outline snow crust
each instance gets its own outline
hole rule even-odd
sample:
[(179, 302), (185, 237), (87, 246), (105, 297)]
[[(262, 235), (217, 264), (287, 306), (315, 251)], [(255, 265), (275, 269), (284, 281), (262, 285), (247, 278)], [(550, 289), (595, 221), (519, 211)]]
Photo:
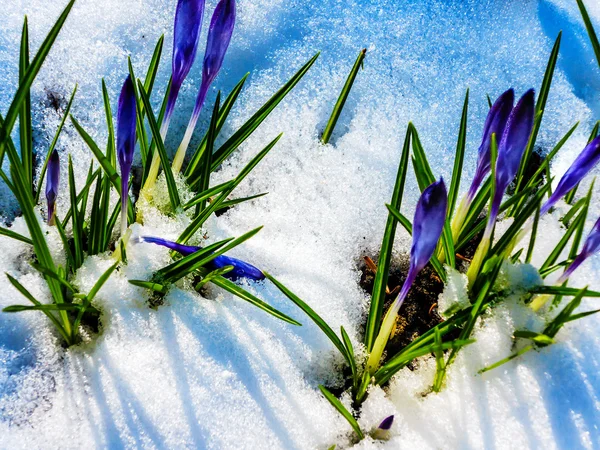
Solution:
[[(322, 52), (315, 66), (256, 133), (214, 177), (215, 184), (229, 179), (277, 134), (286, 133), (276, 147), (236, 191), (238, 197), (269, 191), (269, 196), (238, 206), (206, 226), (211, 240), (237, 235), (263, 224), (263, 231), (231, 253), (273, 273), (336, 329), (343, 325), (357, 346), (368, 298), (359, 286), (358, 261), (363, 254), (378, 252), (407, 122), (416, 126), (435, 173), (449, 179), (465, 90), (470, 89), (468, 152), (465, 159), (465, 186), (472, 175), (489, 93), (492, 98), (512, 85), (519, 92), (540, 85), (554, 39), (562, 28), (563, 46), (539, 141), (546, 151), (577, 121), (582, 123), (559, 155), (552, 171), (559, 177), (583, 147), (599, 110), (600, 75), (574, 2), (565, 0), (507, 1), (278, 0), (240, 1), (237, 31), (216, 86), (227, 93), (245, 72), (252, 71), (243, 94), (219, 140), (227, 137), (314, 53)], [(93, 343), (65, 351), (41, 313), (0, 314), (0, 448), (322, 448), (351, 446), (349, 427), (318, 392), (317, 384), (335, 382), (335, 368), (341, 361), (321, 332), (270, 284), (252, 284), (245, 287), (304, 325), (289, 326), (215, 288), (204, 298), (180, 286), (169, 293), (166, 304), (155, 311), (146, 307), (144, 291), (127, 283), (127, 278), (143, 279), (169, 261), (168, 251), (146, 243), (128, 249), (129, 265), (113, 276), (96, 297), (103, 314), (103, 332)], [(366, 438), (356, 448), (600, 448), (600, 387), (598, 318), (592, 317), (566, 327), (557, 336), (559, 343), (480, 376), (476, 371), (511, 354), (513, 329), (534, 320), (515, 299), (500, 306), (475, 328), (476, 343), (466, 348), (449, 371), (447, 385), (440, 394), (427, 394), (435, 372), (435, 360), (423, 358), (415, 371), (403, 370), (385, 391), (373, 388), (359, 420), (367, 432), (392, 413), (396, 418), (387, 443)], [(80, 84), (73, 113), (100, 143), (106, 138), (99, 79), (105, 76), (114, 106), (130, 54), (137, 74), (143, 74), (159, 35), (166, 33), (165, 48), (156, 90), (160, 95), (169, 75), (173, 2), (148, 0), (130, 2), (79, 0), (33, 89), (37, 148), (44, 149), (60, 119), (53, 104), (63, 107), (75, 83)], [(28, 14), (32, 44), (35, 49), (63, 7), (62, 2), (3, 2), (0, 26), (0, 108), (4, 114), (17, 84), (17, 53), (22, 16)], [(27, 263), (29, 248), (25, 245), (0, 236), (0, 271), (12, 274), (40, 299), (50, 298), (43, 281)], [(352, 63), (363, 46), (369, 52), (330, 146), (317, 141)], [(167, 144), (173, 152), (191, 111), (200, 76), (198, 63), (185, 85)], [(91, 155), (70, 126), (59, 141), (63, 162), (71, 152), (81, 186)], [(133, 226), (133, 239), (143, 234), (176, 239), (186, 221), (157, 215), (145, 217), (145, 227)], [(534, 265), (539, 266), (562, 234), (556, 215), (542, 218)], [(107, 254), (88, 259), (77, 275), (76, 284), (85, 293), (112, 262)], [(571, 284), (600, 290), (600, 259), (596, 256), (576, 273)], [(0, 307), (27, 301), (5, 280), (1, 281)], [(6, 187), (1, 186), (0, 211), (11, 221), (16, 208)], [(411, 177), (402, 211), (410, 216), (419, 189)], [(395, 251), (406, 251), (411, 243), (400, 229)], [(588, 0), (590, 12), (599, 25), (600, 6)], [(18, 217), (11, 227), (26, 235), (25, 223)], [(589, 226), (600, 211), (599, 202), (593, 202)], [(205, 110), (198, 129), (206, 130), (208, 118)], [(59, 239), (50, 237), (56, 255), (60, 250)], [(65, 211), (65, 194), (57, 207)], [(207, 1), (209, 15), (216, 2)]]

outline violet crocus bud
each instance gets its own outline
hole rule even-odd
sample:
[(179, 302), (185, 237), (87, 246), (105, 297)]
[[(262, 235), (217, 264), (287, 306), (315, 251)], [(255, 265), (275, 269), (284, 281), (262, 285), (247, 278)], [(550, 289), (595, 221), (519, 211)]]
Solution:
[[(599, 251), (600, 251), (600, 217), (599, 217), (588, 235), (581, 251), (574, 259), (564, 272), (558, 279), (555, 284), (556, 286), (560, 286), (567, 281), (577, 268), (581, 266), (587, 259)], [(530, 304), (530, 307), (535, 311), (540, 310), (548, 301), (552, 297), (546, 294), (535, 297)]]
[(164, 117), (161, 127), (161, 138), (165, 139), (172, 113), (175, 106), (179, 91), (193, 64), (196, 56), (205, 7), (205, 0), (179, 0), (177, 5), (174, 23), (173, 54), (172, 59), (172, 81)]
[(495, 188), (486, 229), (468, 270), (467, 275), (471, 286), (473, 285), (491, 243), (491, 237), (500, 208), (503, 197), (507, 188), (517, 173), (533, 127), (535, 103), (535, 91), (531, 88), (521, 98), (512, 111), (498, 147), (498, 154), (495, 173)]
[(136, 139), (136, 101), (133, 83), (130, 76), (127, 76), (121, 90), (118, 104), (117, 119), (117, 156), (121, 171), (121, 236), (124, 236), (127, 229), (127, 216), (128, 202), (129, 180), (130, 173), (133, 161)]
[[(208, 263), (206, 267), (210, 270), (216, 270), (228, 266), (233, 266), (233, 270), (224, 274), (223, 277), (233, 280), (243, 279), (249, 279), (257, 281), (263, 280), (265, 276), (262, 271), (250, 264), (238, 259), (229, 257), (221, 254)], [(141, 242), (151, 243), (165, 247), (178, 252), (184, 256), (190, 255), (202, 249), (201, 247), (185, 245), (155, 237), (144, 236), (140, 238)]]
[(60, 180), (60, 162), (59, 155), (56, 149), (54, 149), (48, 161), (47, 170), (46, 186), (47, 212), (48, 216), (47, 221), (48, 225), (54, 225), (56, 216), (55, 203), (58, 195)]
[(561, 284), (568, 280), (568, 279), (578, 267), (582, 264), (590, 257), (600, 250), (600, 216), (595, 223), (592, 229), (587, 237), (581, 252), (575, 257), (573, 261), (557, 281), (557, 284)]
[(461, 231), (470, 206), (483, 180), (490, 173), (491, 157), (491, 140), (494, 133), (498, 138), (503, 135), (508, 119), (513, 108), (514, 98), (514, 90), (511, 88), (500, 95), (490, 109), (485, 121), (482, 140), (478, 152), (478, 158), (476, 170), (472, 183), (467, 193), (463, 198), (457, 209), (452, 222), (452, 229), (453, 239), (457, 241)]
[(367, 370), (373, 375), (379, 364), (380, 360), (393, 328), (399, 311), (417, 275), (427, 264), (433, 255), (442, 232), (446, 218), (447, 206), (447, 191), (443, 179), (434, 183), (423, 191), (417, 205), (413, 222), (411, 255), (410, 256), (410, 264), (407, 276), (397, 297), (387, 312), (383, 320), (377, 337), (367, 363)]
[(383, 420), (380, 424), (370, 435), (375, 439), (381, 440), (385, 440), (389, 439), (390, 431), (394, 421), (394, 415), (390, 415)]
[(560, 180), (555, 190), (550, 197), (541, 208), (540, 213), (542, 215), (548, 212), (557, 202), (577, 185), (592, 169), (600, 160), (600, 137), (597, 137), (590, 142), (578, 156)]
[(172, 164), (172, 169), (175, 173), (180, 171), (187, 149), (195, 128), (199, 115), (201, 111), (209, 88), (216, 77), (220, 70), (234, 30), (236, 14), (236, 4), (235, 0), (221, 0), (217, 5), (213, 14), (208, 34), (207, 44), (204, 59), (201, 84), (196, 101), (195, 106), (183, 139), (178, 149)]
[[(178, 0), (174, 24), (174, 34), (172, 64), (172, 80), (164, 116), (161, 125), (160, 134), (164, 143), (172, 115), (180, 89), (195, 60), (202, 24), (205, 6), (205, 0)], [(157, 178), (160, 166), (160, 158), (156, 149), (152, 156), (152, 162), (144, 186), (143, 193), (153, 186)]]

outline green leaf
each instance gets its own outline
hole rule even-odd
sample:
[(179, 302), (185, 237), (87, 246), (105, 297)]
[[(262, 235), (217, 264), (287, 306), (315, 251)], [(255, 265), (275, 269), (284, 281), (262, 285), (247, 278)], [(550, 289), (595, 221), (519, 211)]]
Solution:
[[(391, 212), (388, 216), (380, 250), (378, 264), (373, 286), (371, 303), (365, 330), (364, 344), (369, 352), (371, 350), (380, 327), (390, 266), (397, 223), (395, 218)], [(406, 133), (395, 184), (392, 197), (391, 204), (398, 212), (401, 208), (403, 195), (405, 186), (411, 138), (411, 129), (409, 125)]]
[(504, 359), (497, 362), (493, 364), (478, 371), (479, 374), (481, 374), (494, 369), (532, 350), (535, 347), (532, 345), (528, 345), (517, 352)]
[(332, 113), (321, 138), (321, 142), (324, 144), (328, 143), (334, 130), (353, 85), (356, 79), (358, 72), (363, 64), (364, 59), (366, 55), (366, 49), (360, 50), (360, 52), (349, 74), (332, 112)]
[(459, 130), (458, 139), (452, 176), (452, 180), (450, 184), (448, 195), (448, 208), (447, 217), (452, 218), (458, 197), (462, 172), (463, 168), (464, 155), (466, 147), (467, 128), (468, 116), (469, 90), (467, 89), (464, 102)]
[(210, 282), (222, 288), (255, 306), (271, 315), (292, 325), (301, 326), (301, 324), (292, 318), (279, 311), (234, 283), (221, 276), (216, 276), (210, 280)]
[(354, 351), (352, 343), (348, 335), (343, 326), (341, 326), (340, 329), (345, 348), (347, 353), (352, 374), (353, 382), (353, 387), (356, 392), (358, 385), (358, 374)]
[[(559, 295), (564, 296), (575, 296), (581, 293), (580, 289), (568, 287), (558, 286), (549, 286), (542, 285), (538, 286), (535, 286), (528, 291), (533, 294)], [(600, 292), (587, 290), (586, 289), (584, 297), (600, 298)]]
[(308, 71), (320, 54), (317, 53), (272, 97), (241, 127), (213, 154), (211, 171), (216, 170), (229, 155), (239, 147), (258, 127), (281, 101), (296, 85)]
[(540, 216), (540, 208), (537, 208), (533, 223), (530, 240), (528, 248), (525, 262), (530, 263), (533, 255), (539, 222)]
[(32, 261), (30, 264), (32, 267), (43, 275), (55, 279), (73, 293), (78, 292), (64, 277), (62, 277), (59, 273), (52, 269), (47, 268), (39, 264)]
[(42, 189), (42, 185), (44, 180), (49, 160), (52, 153), (56, 147), (58, 140), (63, 129), (67, 118), (69, 116), (72, 105), (75, 95), (77, 91), (77, 84), (72, 93), (58, 128), (57, 129), (47, 152), (46, 157), (39, 176), (38, 182), (35, 193), (35, 203), (38, 204)]
[(152, 290), (161, 294), (166, 294), (168, 289), (167, 287), (161, 284), (147, 281), (139, 280), (128, 280), (130, 284), (140, 287)]
[[(216, 99), (211, 120), (208, 131), (207, 139), (207, 143), (205, 147), (204, 152), (200, 159), (200, 166), (199, 170), (201, 175), (199, 186), (199, 191), (206, 191), (210, 185), (211, 162), (217, 130), (216, 132), (219, 111), (220, 107), (220, 92), (219, 92)], [(202, 200), (198, 207), (200, 211), (206, 208), (206, 200)]]
[[(6, 144), (22, 106), (25, 101), (31, 86), (57, 37), (70, 12), (75, 0), (71, 0), (61, 14), (40, 46), (36, 55), (30, 63), (24, 75), (20, 79), (19, 87), (13, 99), (5, 117), (3, 125), (0, 129), (0, 161), (5, 150), (11, 150), (11, 146)], [(14, 169), (20, 172), (21, 167)]]
[[(34, 156), (33, 149), (30, 91), (29, 88), (25, 94), (25, 98), (19, 112), (20, 150), (24, 171), (29, 185), (33, 187)], [(22, 31), (19, 64), (19, 80), (22, 84), (29, 65), (29, 41), (27, 16), (25, 16)]]
[(115, 136), (113, 122), (113, 117), (108, 90), (105, 81), (103, 77), (101, 84), (102, 88), (103, 100), (105, 112), (105, 118), (107, 126), (108, 136), (107, 141), (106, 158), (110, 161), (112, 166), (116, 168), (116, 159)]
[(599, 66), (600, 68), (600, 43), (597, 36), (594, 28), (588, 13), (584, 4), (582, 0), (576, 0), (583, 20), (590, 40)]
[[(516, 179), (516, 184), (515, 193), (518, 193), (524, 187), (523, 183), (525, 171), (529, 165), (530, 158), (534, 148), (541, 125), (546, 106), (547, 101), (558, 57), (561, 42), (562, 30), (557, 37), (550, 56), (539, 93), (535, 112), (536, 118), (529, 141), (523, 155)], [(513, 209), (512, 214), (515, 214), (517, 211)]]
[(195, 285), (194, 290), (198, 291), (206, 284), (218, 276), (222, 276), (230, 272), (234, 269), (234, 266), (228, 265), (210, 272), (203, 276), (202, 280)]
[(364, 435), (360, 428), (359, 424), (349, 411), (345, 407), (329, 390), (322, 385), (319, 385), (319, 388), (325, 397), (336, 410), (345, 418), (361, 440), (364, 438)]
[(178, 239), (177, 242), (184, 245), (200, 228), (213, 212), (215, 212), (226, 199), (227, 197), (243, 180), (277, 143), (283, 134), (281, 134), (270, 143), (250, 161), (232, 182), (230, 186), (226, 189), (206, 208), (197, 215), (189, 226), (184, 231)]
[(220, 193), (231, 186), (235, 180), (230, 180), (230, 181), (217, 185), (211, 188), (206, 189), (205, 191), (200, 192), (193, 198), (190, 201), (183, 205), (184, 210), (188, 210), (192, 207), (213, 196)]
[(433, 389), (434, 392), (440, 392), (442, 387), (443, 382), (445, 378), (445, 364), (443, 351), (441, 350), (442, 342), (441, 333), (440, 335), (439, 329), (436, 328), (434, 333), (435, 343), (436, 346), (434, 350), (434, 354), (436, 359), (436, 372), (434, 380)]
[(180, 200), (176, 184), (161, 136), (160, 135), (159, 127), (151, 107), (150, 101), (142, 83), (138, 79), (138, 91), (146, 110), (148, 120), (153, 137), (161, 162), (167, 185), (172, 211), (175, 213), (180, 205)]
[(268, 194), (269, 193), (260, 193), (262, 194), (258, 194), (247, 197), (238, 198), (223, 202), (217, 211), (219, 211), (230, 208), (236, 205), (262, 197)]
[[(216, 132), (215, 136), (218, 136), (226, 120), (242, 89), (249, 74), (248, 72), (234, 88), (228, 96), (222, 106), (219, 112), (219, 118), (217, 124)], [(185, 171), (185, 175), (188, 179), (188, 184), (192, 185), (195, 183), (194, 179), (198, 180), (198, 175), (195, 173), (207, 143), (208, 133), (206, 133), (201, 142), (195, 151)]]
[(53, 311), (78, 311), (80, 308), (80, 306), (76, 304), (42, 304), (33, 306), (19, 305), (12, 305), (4, 308), (2, 312), (7, 312), (11, 313), (18, 312), (35, 310), (48, 312)]
[(2, 227), (0, 227), (0, 235), (2, 235), (28, 244), (33, 245), (33, 243), (31, 239), (24, 236), (9, 229)]
[[(69, 165), (68, 169), (69, 173), (69, 185), (72, 215), (72, 228), (74, 247), (74, 265), (73, 270), (77, 270), (83, 263), (84, 256), (83, 245), (83, 224), (80, 219), (81, 219), (77, 205), (77, 198), (75, 181), (73, 168), (72, 164), (71, 155), (69, 155)], [(86, 205), (82, 203), (82, 210), (85, 211)]]
[(350, 365), (352, 365), (353, 361), (344, 345), (332, 328), (307, 304), (293, 293), (289, 289), (267, 272), (264, 272), (265, 277), (271, 281), (282, 293), (302, 310), (322, 331), (339, 351)]

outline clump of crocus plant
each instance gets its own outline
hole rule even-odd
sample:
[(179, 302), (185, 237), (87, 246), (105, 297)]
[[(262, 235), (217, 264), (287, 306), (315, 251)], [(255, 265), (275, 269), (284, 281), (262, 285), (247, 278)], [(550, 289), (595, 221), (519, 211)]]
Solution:
[(490, 247), (492, 235), (499, 212), (502, 199), (507, 188), (517, 174), (525, 148), (527, 144), (532, 130), (534, 118), (535, 98), (535, 90), (531, 89), (524, 94), (512, 111), (499, 144), (495, 170), (494, 191), (487, 224), (481, 241), (467, 273), (471, 287), (478, 274), (482, 263)]
[(117, 154), (121, 172), (121, 236), (124, 236), (128, 226), (127, 221), (129, 181), (130, 172), (132, 166), (136, 140), (136, 103), (134, 87), (129, 75), (123, 84), (118, 104), (117, 121)]
[[(235, 280), (243, 278), (259, 281), (265, 278), (264, 273), (254, 266), (239, 259), (228, 257), (224, 255), (220, 255), (215, 258), (206, 265), (209, 270), (216, 270), (228, 266), (233, 266), (232, 270), (222, 275), (223, 277)], [(156, 237), (145, 236), (140, 238), (141, 242), (153, 243), (173, 250), (179, 253), (183, 256), (188, 256), (202, 249), (196, 246), (190, 246), (181, 244)]]
[[(174, 33), (172, 63), (172, 79), (165, 112), (160, 130), (161, 139), (165, 140), (178, 95), (181, 87), (195, 60), (205, 7), (205, 0), (179, 0), (176, 11), (174, 25)], [(160, 159), (156, 150), (152, 158), (152, 162), (145, 188), (151, 187), (156, 179), (160, 165)]]
[(188, 146), (191, 139), (209, 88), (216, 77), (220, 70), (233, 33), (235, 23), (236, 11), (236, 5), (235, 0), (221, 0), (216, 7), (211, 20), (204, 59), (202, 75), (202, 80), (192, 115), (189, 122), (183, 139), (174, 158), (172, 165), (173, 172), (179, 172), (183, 163)]
[(60, 159), (57, 150), (53, 150), (48, 162), (47, 172), (46, 191), (45, 191), (47, 202), (47, 215), (48, 213), (47, 221), (48, 225), (54, 225), (56, 218), (55, 204), (58, 196), (58, 192), (60, 181)]
[(444, 226), (447, 209), (448, 196), (443, 179), (432, 184), (424, 190), (417, 204), (413, 225), (412, 242), (409, 271), (403, 285), (396, 299), (387, 312), (384, 318), (367, 363), (367, 369), (372, 375), (378, 367), (384, 350), (397, 319), (398, 313), (410, 289), (418, 274), (427, 264), (433, 255)]
[(481, 184), (490, 171), (491, 167), (491, 145), (492, 135), (502, 136), (504, 132), (508, 119), (513, 108), (514, 98), (514, 90), (511, 88), (501, 95), (492, 106), (487, 116), (484, 127), (482, 141), (478, 151), (478, 158), (476, 172), (470, 187), (468, 191), (463, 198), (456, 212), (452, 221), (452, 235), (454, 240), (457, 241), (471, 204)]

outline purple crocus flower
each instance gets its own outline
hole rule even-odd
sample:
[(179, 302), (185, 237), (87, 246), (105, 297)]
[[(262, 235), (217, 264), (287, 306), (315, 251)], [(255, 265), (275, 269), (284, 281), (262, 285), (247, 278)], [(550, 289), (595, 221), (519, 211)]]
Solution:
[(175, 106), (179, 91), (193, 64), (196, 56), (205, 6), (205, 0), (179, 0), (177, 5), (174, 23), (174, 31), (172, 65), (172, 81), (164, 117), (161, 127), (161, 135), (164, 141), (168, 129), (170, 120)]
[(394, 420), (394, 415), (390, 415), (383, 420), (379, 426), (378, 429), (385, 430), (385, 431), (390, 430)]
[(472, 201), (481, 183), (490, 170), (491, 160), (491, 140), (493, 133), (498, 137), (502, 137), (513, 107), (514, 99), (514, 90), (511, 88), (503, 93), (496, 101), (493, 105), (488, 114), (485, 122), (482, 140), (478, 153), (478, 160), (475, 175), (467, 195)]
[(60, 181), (60, 163), (59, 154), (55, 148), (50, 156), (47, 167), (46, 191), (45, 192), (47, 201), (48, 217), (47, 221), (48, 225), (54, 225), (56, 213), (55, 210), (55, 203), (58, 196), (58, 192)]
[[(233, 280), (244, 278), (258, 281), (263, 280), (265, 276), (262, 271), (248, 263), (238, 259), (220, 255), (215, 258), (206, 265), (209, 270), (216, 270), (228, 266), (233, 266), (233, 270), (227, 273), (223, 274), (224, 277)], [(201, 250), (201, 247), (185, 245), (155, 237), (144, 236), (139, 239), (143, 242), (153, 243), (170, 249), (176, 251), (184, 256), (187, 256)]]
[(521, 98), (512, 111), (498, 147), (498, 155), (496, 163), (495, 180), (495, 189), (487, 225), (482, 238), (467, 273), (470, 286), (474, 283), (491, 243), (491, 237), (500, 208), (501, 202), (507, 188), (517, 174), (525, 148), (529, 140), (534, 121), (535, 95), (534, 89), (529, 89)]
[[(452, 221), (452, 232), (454, 241), (458, 240), (461, 231), (470, 206), (483, 180), (488, 174), (490, 170), (491, 160), (491, 138), (494, 133), (499, 139), (503, 135), (508, 119), (513, 108), (514, 98), (514, 90), (511, 88), (500, 95), (490, 109), (485, 121), (482, 140), (479, 148), (476, 172), (471, 185), (467, 193), (460, 202)], [(443, 259), (443, 251), (439, 256)]]
[(556, 189), (542, 207), (539, 214), (544, 214), (550, 210), (557, 202), (577, 185), (591, 170), (600, 160), (600, 135), (590, 142), (578, 156), (561, 179)]
[(589, 234), (580, 253), (575, 258), (564, 273), (561, 276), (557, 282), (557, 284), (561, 284), (565, 282), (580, 265), (591, 256), (600, 250), (600, 217), (599, 217)]
[(187, 127), (186, 132), (173, 161), (172, 167), (174, 172), (178, 172), (181, 168), (186, 152), (209, 88), (220, 70), (233, 33), (236, 15), (236, 4), (235, 0), (220, 0), (216, 7), (211, 20), (204, 59), (201, 84), (196, 101), (195, 107)]
[(127, 211), (128, 203), (129, 179), (135, 147), (136, 137), (136, 101), (133, 83), (130, 76), (127, 76), (121, 90), (118, 104), (117, 121), (117, 155), (121, 171), (121, 236), (124, 235), (127, 229)]
[(367, 363), (367, 369), (372, 375), (378, 367), (382, 355), (395, 323), (399, 310), (419, 272), (427, 265), (434, 253), (445, 223), (447, 208), (447, 191), (443, 179), (434, 183), (423, 191), (417, 205), (413, 223), (410, 264), (407, 276), (397, 298), (391, 306), (385, 316)]

